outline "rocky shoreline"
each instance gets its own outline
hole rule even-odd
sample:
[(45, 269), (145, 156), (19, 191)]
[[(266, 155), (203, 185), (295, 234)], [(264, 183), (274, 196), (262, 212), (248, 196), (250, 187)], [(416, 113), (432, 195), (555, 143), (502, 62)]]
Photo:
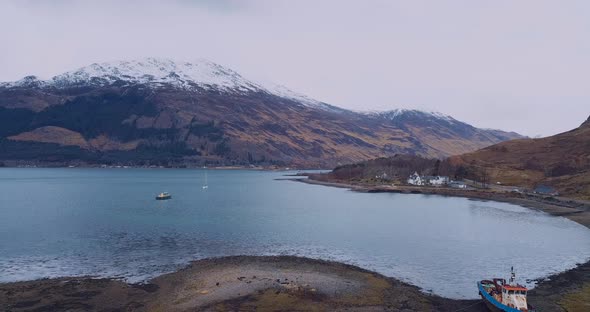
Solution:
[(250, 311), (256, 310), (269, 311), (283, 310), (298, 311), (376, 310), (407, 311), (485, 311), (478, 300), (453, 300), (423, 293), (416, 287), (355, 266), (334, 262), (287, 256), (236, 256), (195, 261), (182, 270), (155, 278), (146, 284), (128, 284), (116, 279), (62, 278), (0, 284), (0, 311), (52, 311), (56, 310), (85, 311), (123, 310), (128, 311)]
[[(218, 311), (384, 311), (488, 311), (481, 300), (457, 300), (424, 293), (418, 287), (354, 266), (335, 262), (288, 256), (235, 256), (194, 261), (184, 269), (157, 277), (144, 284), (129, 284), (117, 279), (96, 279), (84, 277), (69, 277), (0, 284), (0, 310), (5, 311)], [(529, 299), (539, 311), (587, 311), (587, 279), (590, 275), (590, 264), (586, 263), (574, 269), (546, 278), (534, 289), (529, 292)], [(580, 292), (585, 286), (586, 292)]]

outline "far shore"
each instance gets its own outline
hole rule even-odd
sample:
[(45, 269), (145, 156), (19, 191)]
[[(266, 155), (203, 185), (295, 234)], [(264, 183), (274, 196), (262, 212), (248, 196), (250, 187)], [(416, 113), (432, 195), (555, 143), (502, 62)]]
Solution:
[(513, 192), (501, 192), (497, 191), (480, 189), (474, 190), (467, 190), (444, 187), (413, 186), (401, 185), (380, 185), (358, 184), (351, 184), (346, 181), (328, 181), (318, 180), (315, 174), (309, 174), (304, 178), (292, 179), (292, 180), (305, 183), (342, 188), (346, 188), (356, 192), (416, 194), (448, 196), (462, 197), (479, 200), (487, 200), (510, 203), (537, 210), (546, 212), (552, 215), (565, 217), (590, 229), (590, 203), (568, 198), (563, 198), (536, 196), (527, 196), (529, 195)]
[(127, 165), (112, 165), (90, 164), (78, 164), (74, 165), (60, 164), (28, 164), (24, 165), (8, 164), (3, 164), (0, 160), (0, 169), (7, 168), (30, 168), (47, 169), (45, 168), (56, 169), (60, 168), (69, 169), (77, 169), (75, 168), (84, 169), (199, 169), (222, 170), (242, 170), (265, 171), (294, 171), (329, 170), (327, 169), (301, 168), (285, 166), (263, 165), (258, 166), (250, 165), (229, 165), (225, 166), (221, 165), (218, 166), (214, 165), (185, 165), (181, 164), (175, 165), (163, 166)]

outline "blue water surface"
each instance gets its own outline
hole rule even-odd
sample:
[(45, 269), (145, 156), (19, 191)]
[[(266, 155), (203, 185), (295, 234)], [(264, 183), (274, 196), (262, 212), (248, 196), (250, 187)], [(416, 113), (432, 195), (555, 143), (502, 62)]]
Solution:
[[(440, 295), (453, 298), (477, 298), (476, 280), (495, 276), (507, 277), (510, 267), (514, 266), (522, 282), (565, 270), (590, 259), (590, 230), (569, 220), (507, 203), (476, 201), (463, 198), (421, 195), (356, 193), (348, 190), (283, 180), (285, 172), (233, 170), (151, 169), (76, 169), (2, 168), (0, 175), (0, 282), (63, 276), (88, 275), (106, 277), (120, 277), (136, 282), (179, 269), (195, 259), (232, 255), (295, 255), (346, 262), (398, 278)], [(155, 195), (162, 191), (169, 191), (174, 199), (156, 202)]]

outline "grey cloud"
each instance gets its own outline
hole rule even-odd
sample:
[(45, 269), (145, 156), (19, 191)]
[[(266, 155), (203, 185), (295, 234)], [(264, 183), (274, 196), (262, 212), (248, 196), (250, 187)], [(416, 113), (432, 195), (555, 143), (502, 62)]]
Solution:
[(410, 108), (441, 111), (478, 126), (513, 130), (529, 135), (548, 135), (567, 130), (581, 123), (590, 113), (590, 17), (590, 2), (586, 1), (401, 1), (231, 1), (196, 0), (158, 1), (4, 1), (0, 2), (0, 35), (3, 47), (0, 51), (0, 80), (15, 80), (31, 73), (46, 77), (95, 62), (151, 56), (188, 60), (203, 57), (235, 69), (249, 77), (277, 82), (326, 102), (355, 110)]

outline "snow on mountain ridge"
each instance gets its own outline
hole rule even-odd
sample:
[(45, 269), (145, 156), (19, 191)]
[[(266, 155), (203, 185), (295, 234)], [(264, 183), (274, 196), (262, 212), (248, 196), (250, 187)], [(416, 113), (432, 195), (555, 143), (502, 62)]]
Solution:
[(196, 87), (207, 89), (215, 89), (230, 92), (255, 92), (260, 91), (290, 99), (307, 106), (319, 106), (325, 109), (333, 109), (334, 107), (293, 91), (283, 86), (269, 83), (262, 84), (245, 78), (235, 71), (205, 59), (198, 59), (192, 62), (181, 62), (170, 59), (149, 57), (144, 59), (96, 63), (72, 71), (57, 75), (47, 80), (41, 80), (35, 76), (28, 76), (20, 80), (13, 82), (0, 83), (0, 86), (11, 87), (35, 86), (40, 87), (55, 87), (60, 88), (87, 84), (100, 85), (108, 85), (118, 81), (133, 83), (150, 84), (157, 86), (170, 85), (190, 91)]
[(194, 62), (176, 62), (169, 59), (147, 58), (141, 60), (119, 61), (115, 62), (95, 63), (72, 72), (68, 72), (54, 77), (48, 82), (60, 85), (65, 85), (89, 82), (94, 78), (99, 78), (109, 82), (120, 80), (138, 83), (167, 83), (182, 87), (188, 87), (191, 83), (203, 86), (214, 86), (221, 89), (254, 90), (260, 87), (245, 79), (236, 72), (209, 61), (201, 59)]
[(403, 116), (412, 115), (430, 116), (440, 120), (444, 120), (448, 122), (456, 122), (457, 120), (450, 116), (439, 112), (433, 111), (425, 111), (414, 109), (407, 109), (399, 108), (401, 109), (396, 109), (385, 111), (377, 111), (369, 112), (365, 113), (372, 116), (385, 118), (387, 119), (394, 120)]
[[(330, 105), (293, 91), (284, 86), (272, 83), (260, 83), (245, 78), (235, 71), (205, 59), (198, 59), (192, 62), (182, 61), (176, 61), (171, 59), (150, 57), (142, 59), (96, 63), (57, 75), (47, 80), (41, 80), (35, 76), (28, 76), (14, 82), (0, 83), (0, 87), (55, 87), (59, 88), (89, 84), (96, 85), (109, 85), (118, 81), (133, 83), (150, 84), (157, 87), (169, 85), (186, 90), (193, 90), (197, 87), (207, 89), (215, 89), (230, 92), (264, 92), (295, 101), (309, 107), (314, 107), (333, 112), (349, 112), (349, 110)], [(393, 120), (405, 114), (425, 114), (451, 122), (457, 121), (450, 116), (437, 112), (428, 112), (412, 109), (395, 109), (390, 111), (356, 112), (363, 114), (378, 117), (387, 118)]]

